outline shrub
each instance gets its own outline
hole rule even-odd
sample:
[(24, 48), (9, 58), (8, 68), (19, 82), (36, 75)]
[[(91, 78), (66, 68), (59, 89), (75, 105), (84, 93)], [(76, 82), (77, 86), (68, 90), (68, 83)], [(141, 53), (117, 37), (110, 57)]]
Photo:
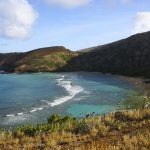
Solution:
[(35, 126), (31, 125), (24, 125), (20, 127), (19, 126), (16, 130), (16, 133), (24, 133), (25, 135), (34, 136), (37, 131)]
[(52, 124), (51, 123), (59, 122), (57, 121), (61, 120), (61, 116), (59, 114), (55, 114), (53, 115), (49, 118), (48, 119), (48, 123)]
[(85, 121), (81, 121), (75, 128), (76, 135), (77, 134), (85, 134), (90, 133), (90, 128), (86, 122)]

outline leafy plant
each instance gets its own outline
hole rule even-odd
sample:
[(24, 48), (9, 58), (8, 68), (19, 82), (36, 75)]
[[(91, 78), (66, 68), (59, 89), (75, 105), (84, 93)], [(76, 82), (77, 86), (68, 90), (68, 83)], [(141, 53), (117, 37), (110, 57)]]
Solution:
[(37, 131), (35, 126), (31, 125), (24, 125), (20, 127), (19, 126), (16, 130), (16, 133), (24, 133), (25, 135), (34, 136)]
[(58, 114), (53, 114), (52, 116), (48, 118), (48, 123), (54, 123), (59, 121), (60, 119), (61, 121), (61, 116)]

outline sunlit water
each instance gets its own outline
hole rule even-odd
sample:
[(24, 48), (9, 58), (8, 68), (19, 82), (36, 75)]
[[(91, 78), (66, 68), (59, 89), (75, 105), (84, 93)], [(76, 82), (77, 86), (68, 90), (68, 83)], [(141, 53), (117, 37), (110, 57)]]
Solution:
[(77, 117), (82, 117), (89, 113), (95, 112), (96, 113), (101, 114), (113, 111), (117, 108), (117, 104), (128, 95), (126, 94), (131, 90), (136, 90), (134, 86), (130, 83), (114, 76), (109, 75), (105, 75), (98, 73), (88, 73), (80, 72), (78, 73), (48, 73), (26, 74), (0, 74), (0, 127), (11, 128), (24, 123), (36, 123), (45, 122), (50, 115), (54, 113), (58, 113), (64, 115), (68, 114)]

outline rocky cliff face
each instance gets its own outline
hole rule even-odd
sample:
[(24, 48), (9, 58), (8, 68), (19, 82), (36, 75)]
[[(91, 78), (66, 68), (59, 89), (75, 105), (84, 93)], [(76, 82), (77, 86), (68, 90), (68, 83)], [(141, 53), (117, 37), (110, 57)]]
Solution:
[(24, 72), (38, 72), (40, 71), (45, 72), (50, 71), (48, 72), (55, 71), (95, 71), (107, 73), (111, 73), (127, 75), (132, 76), (139, 76), (150, 77), (150, 32), (146, 32), (132, 36), (126, 39), (121, 40), (116, 42), (101, 46), (94, 47), (83, 50), (84, 51), (72, 52), (62, 47), (57, 47), (45, 48), (39, 49), (25, 53), (1, 54), (0, 55), (0, 68), (7, 71)]

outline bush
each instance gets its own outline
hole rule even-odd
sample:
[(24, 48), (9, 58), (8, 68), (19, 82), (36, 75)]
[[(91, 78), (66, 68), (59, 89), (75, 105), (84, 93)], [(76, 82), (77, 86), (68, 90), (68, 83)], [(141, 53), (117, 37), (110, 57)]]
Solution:
[(36, 127), (32, 125), (24, 125), (20, 127), (19, 127), (16, 129), (16, 133), (24, 133), (25, 135), (34, 136), (37, 131)]
[(48, 123), (51, 123), (49, 124), (54, 123), (60, 121), (62, 119), (60, 115), (59, 114), (55, 114), (53, 115), (49, 118), (48, 119)]
[(70, 116), (66, 116), (62, 118), (61, 121), (62, 123), (75, 121), (76, 119)]
[(85, 134), (90, 133), (90, 128), (87, 123), (83, 120), (84, 121), (79, 122), (75, 128), (75, 133), (78, 134)]

